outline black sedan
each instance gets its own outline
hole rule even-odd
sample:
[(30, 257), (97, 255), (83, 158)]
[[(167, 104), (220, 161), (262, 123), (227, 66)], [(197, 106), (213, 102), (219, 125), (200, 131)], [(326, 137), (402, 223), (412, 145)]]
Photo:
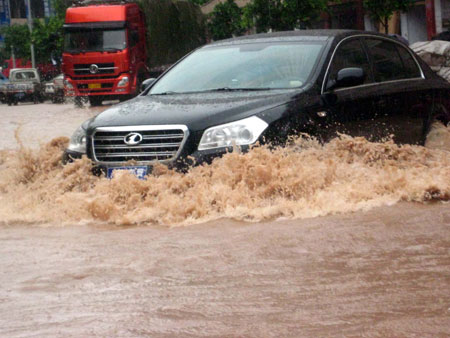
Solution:
[(154, 163), (159, 162), (178, 167), (210, 160), (238, 146), (245, 148), (257, 142), (283, 144), (292, 134), (307, 133), (326, 141), (340, 133), (365, 137), (374, 141), (393, 136), (394, 141), (400, 143), (423, 144), (431, 123), (436, 119), (448, 124), (450, 117), (450, 85), (431, 71), (429, 67), (406, 46), (397, 40), (381, 34), (360, 31), (328, 30), (308, 30), (254, 35), (220, 41), (199, 48), (182, 59), (156, 80), (147, 81), (148, 88), (137, 98), (111, 108), (82, 124), (72, 137), (64, 159), (78, 158), (85, 154), (111, 177), (115, 170), (132, 170), (139, 176), (145, 175)]

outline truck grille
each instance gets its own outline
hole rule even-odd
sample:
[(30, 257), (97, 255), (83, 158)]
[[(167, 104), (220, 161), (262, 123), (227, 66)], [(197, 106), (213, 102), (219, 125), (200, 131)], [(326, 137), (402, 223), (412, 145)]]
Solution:
[[(98, 63), (96, 64), (75, 64), (74, 67), (74, 71), (75, 75), (89, 75), (108, 74), (114, 74), (117, 67), (115, 67), (114, 63)], [(95, 65), (98, 67), (96, 72), (95, 73), (91, 73), (91, 68), (89, 68), (93, 65)]]
[[(94, 161), (109, 164), (122, 164), (125, 162), (133, 160), (139, 163), (160, 162), (169, 162), (175, 159), (181, 150), (188, 135), (188, 130), (186, 126), (182, 125), (166, 125), (164, 126), (106, 127), (97, 128), (92, 138), (93, 153)], [(139, 134), (138, 141), (142, 136), (142, 141), (136, 145), (129, 145), (125, 143), (125, 138), (131, 134)]]

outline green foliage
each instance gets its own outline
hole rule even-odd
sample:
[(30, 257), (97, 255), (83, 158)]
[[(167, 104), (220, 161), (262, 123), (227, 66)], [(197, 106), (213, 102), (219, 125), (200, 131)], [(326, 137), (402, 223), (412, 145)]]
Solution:
[(146, 17), (149, 61), (151, 67), (159, 66), (172, 63), (192, 50), (205, 43), (206, 39), (206, 33), (204, 16), (198, 7), (190, 2), (185, 1), (167, 0), (139, 0), (139, 3)]
[(390, 19), (394, 12), (399, 11), (406, 11), (414, 4), (415, 0), (364, 0), (364, 8), (369, 11), (371, 18), (377, 22), (377, 23), (381, 23), (385, 30), (385, 33), (388, 33), (388, 23)]
[(71, 5), (72, 1), (70, 0), (53, 0), (52, 3), (53, 7), (55, 10), (56, 16), (60, 18), (65, 18), (66, 9)]
[(327, 7), (328, 0), (253, 0), (245, 7), (243, 21), (245, 26), (249, 28), (254, 26), (257, 32), (264, 32), (271, 29), (275, 31), (290, 30), (297, 28), (308, 28), (312, 23)]
[(36, 63), (50, 63), (52, 53), (58, 56), (62, 54), (64, 37), (63, 27), (64, 19), (59, 17), (52, 17), (47, 22), (40, 20), (35, 20), (33, 26), (32, 40), (35, 46)]
[(31, 57), (30, 45), (33, 40), (35, 51), (36, 63), (50, 63), (52, 53), (59, 55), (62, 53), (63, 43), (63, 19), (56, 17), (52, 17), (47, 22), (37, 19), (33, 21), (33, 32), (30, 36), (28, 25), (27, 24), (10, 26), (3, 29), (3, 33), (5, 36), (5, 50), (6, 54), (10, 55), (11, 47), (14, 47), (15, 56), (18, 58), (23, 58), (29, 60)]
[(14, 25), (2, 28), (2, 33), (4, 36), (5, 47), (6, 53), (10, 54), (11, 48), (14, 48), (15, 57), (18, 58), (30, 59), (30, 40), (31, 42), (30, 36), (29, 29), (27, 25), (22, 25), (14, 24)]
[(241, 20), (242, 11), (236, 4), (233, 0), (226, 0), (226, 2), (217, 4), (211, 14), (210, 20), (208, 24), (208, 28), (211, 35), (214, 40), (218, 40), (232, 37), (233, 36), (237, 36), (243, 34), (244, 30)]
[(200, 6), (203, 5), (209, 1), (210, 0), (188, 0), (192, 3)]

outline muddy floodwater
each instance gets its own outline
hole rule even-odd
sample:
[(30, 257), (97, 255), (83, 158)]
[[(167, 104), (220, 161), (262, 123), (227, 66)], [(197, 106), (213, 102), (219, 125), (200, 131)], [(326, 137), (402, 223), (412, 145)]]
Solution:
[(184, 175), (159, 166), (145, 182), (125, 173), (110, 180), (90, 175), (90, 161), (82, 160), (64, 167), (60, 163), (61, 154), (72, 132), (80, 123), (104, 109), (76, 109), (70, 105), (22, 105), (11, 107), (1, 104), (0, 180), (0, 337), (336, 337), (450, 337), (450, 127), (435, 126), (426, 146), (398, 146), (390, 142), (372, 143), (360, 138), (342, 137), (324, 145), (305, 139), (296, 140), (290, 147), (282, 149), (257, 148), (246, 154), (232, 153), (208, 166), (197, 167)]

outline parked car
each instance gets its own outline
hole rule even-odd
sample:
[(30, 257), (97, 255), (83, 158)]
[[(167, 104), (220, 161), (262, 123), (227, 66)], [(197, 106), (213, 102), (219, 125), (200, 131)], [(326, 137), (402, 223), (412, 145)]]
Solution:
[[(283, 144), (290, 136), (305, 132), (326, 141), (340, 133), (366, 137), (371, 140), (379, 140), (393, 134), (397, 143), (423, 144), (432, 121), (438, 119), (446, 123), (450, 120), (449, 110), (450, 85), (439, 77), (404, 44), (385, 35), (367, 32), (342, 30), (305, 30), (247, 36), (216, 42), (198, 49), (182, 59), (156, 80), (146, 81), (147, 89), (137, 98), (115, 106), (84, 122), (74, 134), (65, 153), (65, 161), (86, 155), (110, 177), (117, 170), (131, 170), (142, 176), (157, 162), (180, 168), (193, 163), (208, 162), (239, 145), (244, 150), (257, 142)], [(135, 161), (135, 165), (129, 166), (130, 160)]]
[(65, 75), (61, 74), (52, 79), (52, 80), (45, 83), (45, 96), (50, 99), (53, 103), (63, 103), (64, 101), (64, 76)]
[(5, 103), (6, 101), (6, 84), (10, 82), (9, 81), (7, 77), (5, 76), (0, 72), (0, 103)]
[(35, 103), (44, 102), (43, 89), (38, 71), (34, 68), (15, 68), (10, 71), (10, 76), (9, 78), (10, 82), (6, 86), (5, 94), (8, 105), (16, 104), (20, 101), (31, 101)]

